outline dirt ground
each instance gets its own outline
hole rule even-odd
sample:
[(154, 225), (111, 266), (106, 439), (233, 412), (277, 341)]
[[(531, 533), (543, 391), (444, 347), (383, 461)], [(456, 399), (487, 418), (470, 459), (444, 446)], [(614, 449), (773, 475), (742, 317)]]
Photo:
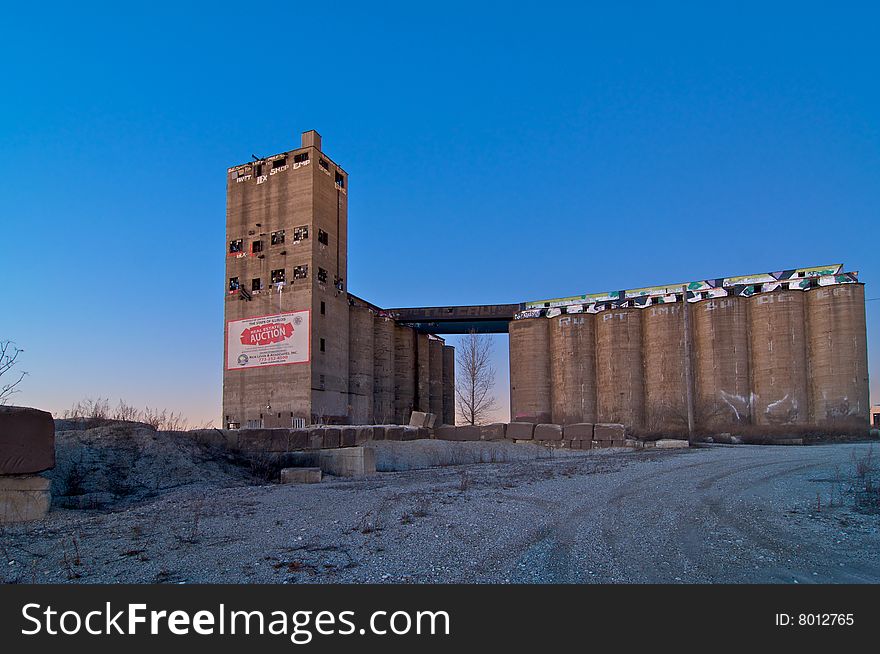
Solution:
[[(193, 466), (156, 455), (151, 475), (166, 466), (184, 477), (143, 478), (153, 455), (140, 453), (139, 493), (117, 467), (110, 482), (130, 491), (122, 502), (104, 489), (80, 489), (108, 501), (79, 509), (71, 498), (58, 500), (46, 520), (4, 527), (0, 533), (0, 581), (7, 583), (225, 583), (449, 583), (770, 582), (793, 583), (880, 582), (880, 519), (874, 449), (869, 443), (801, 447), (713, 446), (674, 451), (596, 451), (577, 456), (382, 473), (360, 480), (328, 479), (317, 485), (264, 484), (239, 465), (210, 459), (201, 477)], [(102, 435), (67, 435), (63, 439), (88, 442), (87, 464), (97, 466)], [(182, 444), (176, 457), (211, 457)], [(55, 487), (71, 482), (67, 471)]]

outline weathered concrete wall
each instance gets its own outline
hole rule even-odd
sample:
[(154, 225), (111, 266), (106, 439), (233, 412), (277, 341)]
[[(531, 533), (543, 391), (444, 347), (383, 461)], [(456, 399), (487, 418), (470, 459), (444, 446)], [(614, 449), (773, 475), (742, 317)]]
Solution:
[(444, 410), (443, 383), (443, 346), (443, 342), (432, 338), (429, 342), (429, 411), (442, 420)]
[[(224, 424), (290, 426), (292, 417), (313, 421), (344, 422), (348, 419), (349, 391), (349, 303), (345, 292), (338, 292), (334, 283), (339, 280), (344, 290), (347, 275), (347, 174), (320, 151), (320, 138), (306, 132), (301, 148), (227, 170), (227, 242), (242, 239), (242, 252), (227, 253), (224, 283), (226, 322), (293, 311), (310, 311), (310, 357), (307, 363), (240, 369), (224, 367), (223, 407)], [(271, 275), (274, 270), (284, 270), (285, 281), (280, 290), (272, 286)], [(237, 290), (229, 291), (229, 280), (235, 277), (251, 299), (244, 299)], [(308, 266), (306, 278), (294, 279), (293, 270), (299, 266)], [(271, 244), (272, 234), (284, 231), (284, 243)], [(295, 240), (296, 228), (306, 228), (309, 236)], [(318, 240), (319, 230), (327, 235), (326, 244)], [(254, 280), (260, 280), (263, 289), (253, 289)], [(343, 178), (342, 187), (336, 185), (336, 174)], [(293, 160), (308, 154), (307, 163)], [(326, 271), (326, 280), (319, 279), (319, 270)], [(254, 250), (254, 242), (262, 243), (262, 250)], [(318, 164), (325, 160), (327, 169)]]
[(443, 412), (440, 421), (442, 424), (451, 425), (455, 425), (456, 408), (455, 385), (455, 350), (453, 346), (443, 345), (443, 371), (442, 378)]
[(374, 387), (374, 404), (373, 415), (376, 422), (382, 424), (390, 422), (394, 419), (395, 376), (394, 363), (394, 352), (395, 344), (394, 340), (395, 326), (394, 321), (389, 318), (375, 316), (373, 325), (374, 343), (374, 363), (373, 367)]
[(395, 346), (394, 363), (395, 397), (394, 403), (395, 409), (394, 423), (407, 424), (411, 413), (415, 407), (416, 387), (416, 360), (415, 333), (411, 329), (395, 324), (394, 332)]
[(509, 328), (511, 420), (537, 423), (550, 421), (552, 417), (550, 359), (550, 341), (549, 320), (539, 318), (513, 321)]
[(369, 424), (373, 422), (374, 395), (374, 345), (373, 312), (366, 306), (351, 306), (349, 312), (349, 423), (354, 424)]

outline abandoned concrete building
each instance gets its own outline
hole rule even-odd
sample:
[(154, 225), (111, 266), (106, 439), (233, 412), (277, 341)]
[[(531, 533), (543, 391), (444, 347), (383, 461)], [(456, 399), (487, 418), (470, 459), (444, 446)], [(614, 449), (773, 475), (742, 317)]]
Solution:
[(381, 309), (347, 292), (347, 173), (323, 152), (318, 132), (304, 132), (300, 148), (227, 169), (227, 244), (223, 410), (226, 427), (291, 427), (309, 424), (405, 424), (413, 410), (434, 413), (443, 424), (455, 424), (454, 351), (438, 334), (476, 332), (509, 334), (511, 420), (539, 423), (621, 423), (634, 432), (689, 429), (722, 430), (750, 426), (867, 427), (869, 408), (864, 285), (840, 264), (601, 293), (518, 304)]
[(223, 402), (224, 424), (228, 427), (289, 427), (320, 423), (335, 424), (405, 423), (413, 410), (432, 412), (443, 422), (454, 423), (454, 350), (438, 337), (396, 323), (387, 312), (347, 292), (348, 174), (322, 151), (320, 134), (306, 131), (300, 148), (227, 169), (227, 244)]

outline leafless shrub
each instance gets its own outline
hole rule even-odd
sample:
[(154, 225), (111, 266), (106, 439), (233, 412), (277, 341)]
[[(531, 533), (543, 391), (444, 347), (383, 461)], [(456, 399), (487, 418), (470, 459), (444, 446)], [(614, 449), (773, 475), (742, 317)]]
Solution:
[(82, 458), (82, 454), (78, 459), (71, 458), (63, 462), (58, 468), (61, 468), (60, 485), (60, 495), (65, 496), (76, 496), (85, 494), (85, 482), (88, 472)]
[(113, 420), (126, 421), (138, 421), (141, 413), (137, 408), (132, 405), (127, 404), (124, 400), (120, 399), (119, 403), (111, 416)]
[(429, 513), (429, 503), (426, 497), (420, 497), (415, 507), (412, 512), (412, 516), (417, 518), (426, 517)]
[(863, 479), (872, 472), (874, 467), (873, 460), (873, 445), (871, 445), (865, 454), (857, 457), (855, 452), (852, 453), (852, 458), (856, 476)]
[(360, 531), (364, 534), (368, 534), (380, 531), (382, 528), (381, 520), (378, 512), (374, 513), (372, 511), (368, 511), (361, 520), (360, 525)]
[(468, 491), (471, 487), (471, 479), (469, 474), (467, 470), (463, 470), (461, 473), (458, 488), (460, 491), (464, 492)]
[(68, 409), (63, 412), (61, 417), (67, 419), (109, 419), (111, 413), (109, 399), (99, 397), (94, 399), (90, 398), (86, 398), (75, 403)]
[(20, 371), (13, 372), (12, 369), (16, 364), (19, 355), (24, 351), (16, 347), (12, 341), (5, 340), (0, 342), (0, 377), (6, 376), (4, 381), (0, 382), (0, 405), (5, 405), (13, 394), (18, 392), (18, 387), (28, 372)]

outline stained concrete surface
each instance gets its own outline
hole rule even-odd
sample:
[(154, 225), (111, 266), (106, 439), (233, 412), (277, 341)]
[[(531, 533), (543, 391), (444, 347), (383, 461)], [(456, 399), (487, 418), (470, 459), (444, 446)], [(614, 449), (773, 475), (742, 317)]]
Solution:
[[(865, 480), (857, 475), (856, 465), (866, 460), (870, 444), (797, 447), (723, 446), (672, 451), (601, 451), (582, 456), (458, 466), (382, 474), (359, 480), (326, 480), (320, 484), (178, 488), (120, 511), (53, 510), (46, 519), (27, 525), (6, 526), (0, 533), (0, 574), (5, 582), (256, 582), (279, 583), (396, 582), (671, 582), (769, 582), (792, 583), (880, 582), (877, 508), (863, 507)], [(876, 470), (866, 474), (876, 482)]]

